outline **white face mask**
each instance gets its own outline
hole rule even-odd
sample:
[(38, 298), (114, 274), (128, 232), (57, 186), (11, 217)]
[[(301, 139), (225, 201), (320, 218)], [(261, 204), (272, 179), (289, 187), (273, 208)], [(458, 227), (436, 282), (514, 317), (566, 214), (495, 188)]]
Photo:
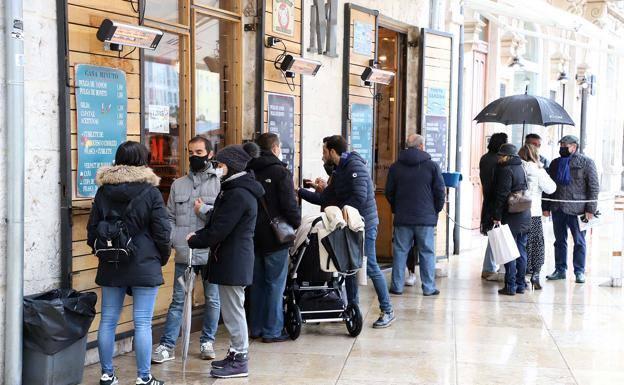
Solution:
[(221, 167), (215, 169), (215, 173), (218, 178), (222, 178), (224, 174), (223, 168), (219, 168)]

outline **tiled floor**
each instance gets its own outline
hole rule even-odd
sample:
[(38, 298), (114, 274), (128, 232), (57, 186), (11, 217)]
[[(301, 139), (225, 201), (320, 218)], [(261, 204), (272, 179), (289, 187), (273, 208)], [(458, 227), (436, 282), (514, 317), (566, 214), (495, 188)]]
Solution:
[[(469, 252), (451, 258), (448, 277), (439, 279), (438, 286), (442, 293), (439, 297), (422, 297), (419, 287), (406, 288), (403, 296), (392, 296), (398, 320), (389, 329), (377, 330), (370, 327), (377, 315), (377, 303), (373, 296), (373, 286), (362, 288), (362, 307), (365, 311), (365, 327), (358, 339), (349, 338), (343, 324), (306, 325), (298, 341), (269, 345), (254, 341), (250, 348), (250, 378), (241, 380), (214, 380), (209, 377), (210, 364), (192, 357), (184, 376), (179, 360), (153, 367), (154, 374), (169, 384), (197, 385), (202, 384), (294, 384), (327, 385), (490, 384), (624, 384), (624, 291), (620, 288), (607, 288), (599, 285), (606, 280), (610, 266), (608, 238), (594, 235), (588, 266), (587, 284), (577, 285), (572, 280), (544, 283), (544, 290), (506, 298), (496, 294), (499, 284), (481, 281), (480, 276), (483, 244)], [(133, 384), (135, 373), (134, 357), (130, 354), (114, 359), (122, 384)], [(98, 384), (99, 366), (88, 367), (85, 376), (86, 384)], [(227, 345), (227, 334), (220, 329), (217, 346), (219, 356), (224, 355)], [(552, 269), (552, 250), (548, 251), (546, 267), (542, 275)], [(197, 354), (198, 344), (196, 335), (190, 351)], [(552, 244), (551, 235), (547, 235), (547, 243)]]

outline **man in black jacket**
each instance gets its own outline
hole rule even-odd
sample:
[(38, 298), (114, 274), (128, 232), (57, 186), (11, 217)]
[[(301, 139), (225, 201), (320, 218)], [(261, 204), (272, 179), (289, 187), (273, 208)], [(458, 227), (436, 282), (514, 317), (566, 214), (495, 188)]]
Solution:
[[(367, 258), (367, 275), (372, 280), (380, 303), (381, 315), (373, 325), (374, 328), (384, 328), (390, 326), (395, 318), (385, 278), (379, 267), (376, 257), (376, 247), (377, 227), (379, 223), (372, 179), (369, 172), (369, 166), (363, 158), (356, 152), (348, 152), (348, 144), (342, 136), (337, 135), (324, 138), (323, 153), (323, 161), (330, 160), (336, 167), (331, 178), (331, 183), (320, 193), (299, 189), (298, 193), (301, 198), (311, 203), (325, 207), (329, 204), (333, 204), (339, 207), (350, 206), (358, 210), (365, 222), (365, 254)], [(358, 288), (355, 276), (349, 276), (346, 280), (348, 303), (358, 303)]]
[[(480, 160), (479, 166), (480, 172), (480, 178), (483, 196), (483, 201), (481, 213), (481, 233), (487, 236), (487, 231), (491, 230), (491, 214), (493, 209), (492, 204), (494, 193), (492, 186), (495, 172), (498, 162), (498, 151), (501, 146), (506, 143), (508, 139), (507, 134), (503, 133), (495, 133), (491, 137), (487, 147), (488, 151)], [(498, 280), (498, 275), (496, 272), (496, 266), (489, 242), (484, 257), (482, 272), (482, 278), (490, 281), (494, 281)]]
[(288, 341), (289, 336), (283, 332), (284, 315), (283, 306), (283, 295), (286, 283), (288, 266), (288, 250), (292, 243), (280, 243), (273, 232), (270, 222), (274, 218), (279, 217), (295, 229), (299, 227), (302, 220), (295, 193), (292, 175), (281, 160), (281, 144), (278, 136), (273, 133), (263, 133), (256, 141), (261, 151), (260, 157), (252, 160), (249, 165), (249, 169), (254, 171), (256, 180), (262, 184), (265, 190), (265, 194), (260, 200), (254, 238), (255, 250), (255, 256), (253, 284), (250, 291), (250, 335), (254, 338), (262, 338), (265, 343)]
[(420, 274), (422, 285), (423, 295), (428, 296), (440, 294), (435, 285), (435, 266), (436, 262), (434, 246), (434, 231), (438, 221), (438, 216), (443, 208), (445, 201), (445, 185), (439, 165), (431, 160), (431, 156), (424, 151), (424, 136), (413, 134), (408, 137), (407, 144), (408, 148), (400, 153), (398, 161), (391, 166), (388, 175), (385, 194), (391, 206), (394, 218), (393, 257), (392, 282), (390, 292), (397, 295), (402, 295), (407, 256), (413, 244), (419, 251)]

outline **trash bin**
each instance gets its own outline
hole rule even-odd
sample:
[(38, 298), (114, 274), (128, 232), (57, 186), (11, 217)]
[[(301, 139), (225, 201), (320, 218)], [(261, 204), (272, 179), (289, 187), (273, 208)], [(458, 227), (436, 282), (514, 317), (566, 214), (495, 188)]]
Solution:
[(45, 293), (24, 297), (24, 336), (22, 380), (24, 384), (53, 385), (75, 385), (82, 383), (86, 350), (87, 334), (96, 313), (95, 306), (98, 297), (94, 292), (80, 293), (70, 289), (57, 289)]

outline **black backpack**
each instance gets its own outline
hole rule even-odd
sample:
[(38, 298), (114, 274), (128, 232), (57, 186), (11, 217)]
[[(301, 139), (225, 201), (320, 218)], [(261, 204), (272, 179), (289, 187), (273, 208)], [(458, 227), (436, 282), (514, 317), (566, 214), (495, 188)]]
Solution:
[(118, 264), (127, 264), (132, 256), (136, 254), (136, 247), (132, 242), (133, 233), (131, 234), (125, 221), (126, 215), (130, 213), (134, 207), (135, 203), (139, 201), (151, 188), (145, 188), (135, 197), (128, 203), (121, 216), (114, 210), (104, 209), (104, 219), (99, 222), (96, 228), (96, 238), (94, 244), (95, 254), (102, 262)]

